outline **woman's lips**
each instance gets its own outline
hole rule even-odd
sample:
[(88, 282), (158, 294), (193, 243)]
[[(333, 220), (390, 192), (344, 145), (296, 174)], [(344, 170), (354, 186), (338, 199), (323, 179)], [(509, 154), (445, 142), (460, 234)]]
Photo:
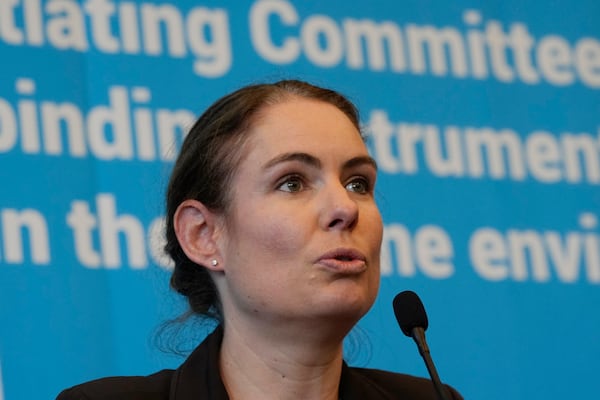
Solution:
[(322, 265), (328, 269), (337, 273), (348, 274), (357, 274), (363, 272), (366, 268), (366, 257), (360, 252), (353, 249), (340, 248), (328, 252), (319, 257), (318, 264)]

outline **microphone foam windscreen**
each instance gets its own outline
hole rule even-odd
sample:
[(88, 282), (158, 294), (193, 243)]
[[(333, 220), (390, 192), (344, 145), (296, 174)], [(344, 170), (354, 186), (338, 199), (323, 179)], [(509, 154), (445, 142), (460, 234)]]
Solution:
[(416, 327), (420, 327), (426, 330), (428, 326), (428, 319), (423, 305), (420, 299), (416, 293), (412, 291), (404, 291), (398, 294), (397, 294), (393, 301), (394, 312), (401, 329), (404, 334), (410, 337), (412, 336), (412, 329)]

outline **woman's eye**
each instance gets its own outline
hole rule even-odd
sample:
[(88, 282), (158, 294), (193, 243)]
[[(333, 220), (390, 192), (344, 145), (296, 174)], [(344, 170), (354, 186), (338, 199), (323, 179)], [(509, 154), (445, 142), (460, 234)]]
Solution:
[(368, 193), (370, 189), (370, 185), (368, 181), (362, 178), (358, 178), (353, 180), (346, 185), (346, 189), (352, 192), (355, 192), (360, 194), (364, 194)]
[(278, 189), (279, 190), (286, 192), (299, 192), (303, 190), (304, 189), (304, 185), (302, 180), (298, 177), (293, 176), (287, 178), (279, 184)]

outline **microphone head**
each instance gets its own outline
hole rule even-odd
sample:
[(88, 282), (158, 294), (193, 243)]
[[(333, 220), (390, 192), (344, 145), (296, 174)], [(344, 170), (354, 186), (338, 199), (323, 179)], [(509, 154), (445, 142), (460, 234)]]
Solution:
[(420, 299), (416, 293), (412, 291), (403, 291), (395, 296), (393, 303), (394, 313), (402, 331), (407, 336), (412, 337), (412, 328), (419, 327), (425, 331), (428, 327), (428, 319), (423, 305)]

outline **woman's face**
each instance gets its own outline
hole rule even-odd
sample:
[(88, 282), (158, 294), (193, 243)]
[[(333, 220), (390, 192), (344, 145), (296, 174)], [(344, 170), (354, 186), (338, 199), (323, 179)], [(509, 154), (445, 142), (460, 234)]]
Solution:
[(373, 304), (379, 285), (379, 258), (382, 235), (382, 221), (374, 199), (376, 168), (356, 128), (342, 112), (328, 103), (296, 98), (266, 108), (251, 129), (242, 160), (232, 181), (232, 199), (219, 244), (223, 272), (219, 287), (226, 320), (234, 314), (270, 319), (327, 318), (337, 317), (358, 320)]

